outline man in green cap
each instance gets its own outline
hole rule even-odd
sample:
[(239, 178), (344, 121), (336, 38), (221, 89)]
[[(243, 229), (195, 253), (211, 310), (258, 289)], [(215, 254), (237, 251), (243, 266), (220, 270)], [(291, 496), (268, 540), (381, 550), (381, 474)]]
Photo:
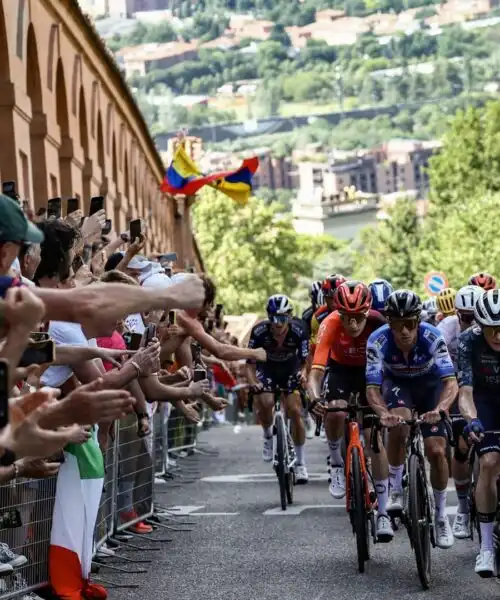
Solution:
[(33, 224), (27, 219), (20, 206), (16, 201), (5, 195), (0, 194), (0, 276), (4, 276), (8, 274), (12, 264), (18, 256), (23, 244), (27, 243), (36, 244), (41, 244), (44, 238), (43, 234), (37, 226)]

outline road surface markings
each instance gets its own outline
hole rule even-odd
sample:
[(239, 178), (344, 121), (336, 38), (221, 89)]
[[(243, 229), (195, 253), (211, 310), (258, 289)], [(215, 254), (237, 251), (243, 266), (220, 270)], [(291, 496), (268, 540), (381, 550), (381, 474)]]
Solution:
[(174, 512), (176, 516), (233, 516), (240, 514), (237, 512), (197, 512), (204, 509), (205, 505), (198, 506), (194, 505), (188, 505), (184, 506), (174, 506), (167, 509), (168, 510)]

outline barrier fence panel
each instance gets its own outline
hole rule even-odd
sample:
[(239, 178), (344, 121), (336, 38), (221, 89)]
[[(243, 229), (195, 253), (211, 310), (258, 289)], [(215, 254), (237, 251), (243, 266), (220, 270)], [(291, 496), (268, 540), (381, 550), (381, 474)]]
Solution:
[[(13, 572), (0, 579), (0, 596), (2, 600), (26, 594), (46, 585), (48, 581), (48, 559), (57, 477), (42, 480), (24, 479), (0, 486), (0, 570), (4, 576), (7, 568), (3, 566), (8, 562), (14, 567)], [(19, 556), (15, 557), (10, 556), (10, 551)]]
[(168, 468), (168, 438), (167, 434), (169, 413), (169, 405), (165, 403), (160, 403), (153, 417), (154, 454), (154, 469), (157, 476), (165, 475)]
[[(196, 424), (188, 422), (183, 413), (175, 408), (172, 408), (170, 415), (167, 421), (167, 434), (168, 454), (171, 455), (184, 451), (188, 452), (193, 450), (196, 444), (197, 431), (198, 429)], [(203, 416), (202, 412), (199, 416)]]
[(116, 517), (115, 530), (121, 531), (140, 522), (153, 514), (154, 475), (155, 470), (154, 451), (154, 437), (153, 433), (140, 439), (137, 434), (137, 421), (134, 413), (121, 420), (118, 428), (116, 449), (118, 458), (117, 463)]
[(94, 551), (99, 550), (102, 546), (113, 533), (116, 516), (117, 478), (118, 461), (117, 440), (119, 426), (119, 422), (116, 420), (111, 431), (112, 435), (108, 437), (106, 450), (104, 453), (104, 459), (105, 471), (104, 484), (96, 523), (94, 540), (95, 544)]

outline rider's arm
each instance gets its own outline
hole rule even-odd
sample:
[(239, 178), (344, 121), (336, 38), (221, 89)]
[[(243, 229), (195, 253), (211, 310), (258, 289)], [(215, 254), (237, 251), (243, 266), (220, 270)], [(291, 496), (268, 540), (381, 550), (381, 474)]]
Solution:
[(383, 380), (384, 372), (383, 353), (381, 349), (382, 344), (381, 335), (377, 330), (370, 335), (367, 344), (366, 384), (366, 394), (368, 403), (378, 416), (383, 416), (388, 413), (388, 409), (381, 392), (381, 388)]
[(204, 328), (200, 322), (187, 316), (186, 314), (179, 312), (177, 315), (177, 322), (183, 328), (187, 334), (191, 336), (204, 348), (216, 357), (222, 360), (259, 359), (262, 353), (248, 348), (242, 348), (228, 344), (224, 344), (219, 342), (209, 334), (205, 332)]
[(455, 376), (455, 369), (448, 350), (445, 338), (441, 335), (433, 342), (432, 351), (436, 368), (439, 375), (443, 382), (443, 386), (436, 410), (448, 411), (455, 399), (458, 391), (458, 385)]
[(331, 348), (333, 344), (335, 335), (335, 328), (331, 320), (328, 318), (324, 320), (319, 329), (317, 339), (317, 343), (312, 361), (312, 366), (308, 381), (309, 393), (312, 398), (319, 398), (321, 395), (324, 372), (328, 362)]
[(457, 358), (459, 394), (459, 409), (464, 418), (469, 422), (477, 417), (477, 412), (473, 397), (473, 382), (472, 349), (468, 332), (464, 332), (459, 339)]

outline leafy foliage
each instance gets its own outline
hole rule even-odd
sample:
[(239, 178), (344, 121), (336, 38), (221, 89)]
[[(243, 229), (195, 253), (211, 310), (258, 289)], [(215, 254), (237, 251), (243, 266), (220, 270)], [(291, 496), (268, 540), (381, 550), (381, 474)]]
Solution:
[(314, 261), (323, 254), (341, 247), (340, 243), (329, 236), (314, 237), (295, 233), (290, 216), (283, 214), (283, 206), (275, 202), (268, 203), (255, 196), (242, 208), (225, 196), (211, 189), (205, 189), (200, 195), (194, 207), (194, 221), (197, 240), (208, 271), (213, 275), (219, 289), (219, 295), (228, 312), (239, 314), (246, 312), (261, 312), (269, 295), (280, 292), (293, 296), (298, 288), (300, 277), (312, 278)]

